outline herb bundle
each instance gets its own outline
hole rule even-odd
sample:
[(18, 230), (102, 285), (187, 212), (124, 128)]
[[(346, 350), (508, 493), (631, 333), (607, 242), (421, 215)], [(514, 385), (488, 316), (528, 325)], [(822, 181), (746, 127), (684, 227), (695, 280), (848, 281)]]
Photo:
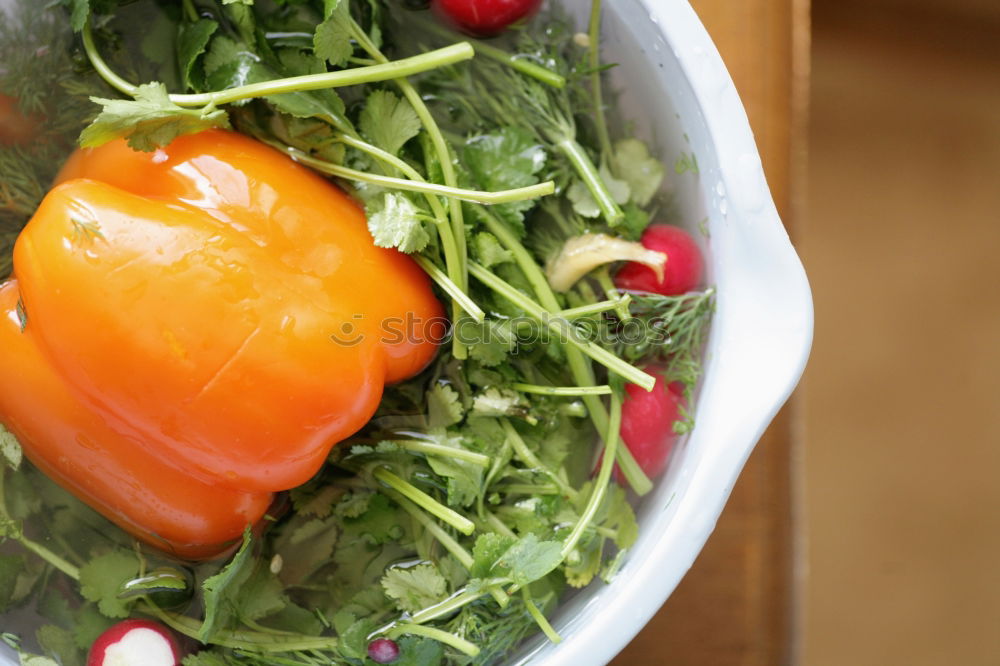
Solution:
[[(291, 491), (263, 537), (247, 532), (229, 561), (191, 566), (146, 551), (24, 462), (14, 437), (0, 428), (0, 449), (8, 465), (0, 479), (0, 537), (21, 545), (0, 553), (0, 613), (28, 606), (41, 618), (34, 635), (2, 637), (34, 664), (76, 664), (95, 637), (115, 620), (134, 614), (150, 615), (201, 645), (184, 665), (367, 663), (367, 645), (378, 636), (398, 640), (401, 665), (492, 664), (534, 631), (561, 640), (547, 619), (565, 589), (613, 579), (638, 531), (627, 491), (610, 480), (616, 461), (634, 491), (642, 495), (651, 485), (618, 438), (624, 382), (651, 387), (655, 378), (641, 368), (664, 361), (668, 379), (694, 389), (713, 291), (674, 297), (620, 294), (604, 270), (558, 294), (546, 279), (546, 266), (568, 239), (589, 232), (636, 238), (649, 221), (665, 171), (639, 138), (611, 139), (601, 94), (599, 43), (600, 3), (595, 1), (587, 40), (556, 12), (518, 31), (505, 47), (464, 41), (416, 13), (384, 0), (204, 0), (123, 6), (110, 0), (68, 0), (66, 12), (35, 10), (42, 21), (24, 33), (58, 47), (63, 59), (49, 64), (68, 116), (49, 127), (61, 137), (94, 116), (80, 142), (91, 146), (122, 136), (137, 150), (153, 150), (180, 135), (211, 127), (234, 127), (337, 179), (365, 206), (374, 243), (412, 254), (451, 303), (451, 337), (432, 366), (416, 378), (390, 388), (369, 426), (337, 447), (313, 481)], [(0, 146), (0, 220), (16, 232), (37, 203), (67, 146), (53, 141), (49, 155)], [(152, 27), (139, 46), (151, 62), (128, 68), (128, 25), (148, 10)], [(13, 87), (10, 67), (0, 82), (31, 109), (32, 92)], [(641, 340), (624, 342), (617, 332), (630, 321), (645, 332)], [(80, 34), (79, 61), (60, 26), (68, 22)], [(0, 33), (0, 49), (21, 50), (12, 34)], [(12, 155), (38, 164), (6, 171)], [(604, 456), (592, 475), (597, 443)], [(23, 184), (12, 173), (35, 174)]]

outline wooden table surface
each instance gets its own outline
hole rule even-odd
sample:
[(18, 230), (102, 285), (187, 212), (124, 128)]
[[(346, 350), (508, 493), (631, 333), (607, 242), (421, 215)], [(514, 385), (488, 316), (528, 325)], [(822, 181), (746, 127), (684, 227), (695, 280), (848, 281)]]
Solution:
[[(762, 439), (752, 455), (711, 538), (688, 575), (650, 623), (614, 661), (614, 666), (670, 665), (677, 666), (775, 666), (794, 663), (797, 650), (797, 566), (794, 525), (796, 521), (794, 473), (796, 421), (794, 396)], [(809, 0), (690, 0), (722, 54), (745, 105), (777, 207), (794, 240), (805, 153), (804, 137), (808, 87), (809, 43)]]

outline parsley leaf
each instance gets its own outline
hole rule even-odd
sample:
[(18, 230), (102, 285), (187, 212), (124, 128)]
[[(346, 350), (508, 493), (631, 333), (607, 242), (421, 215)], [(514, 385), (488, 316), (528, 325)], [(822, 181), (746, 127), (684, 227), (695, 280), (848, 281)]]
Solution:
[(129, 146), (138, 151), (149, 152), (166, 145), (179, 136), (217, 127), (229, 128), (229, 120), (225, 111), (208, 107), (201, 109), (184, 109), (171, 102), (164, 85), (160, 83), (151, 83), (139, 86), (134, 100), (91, 98), (104, 108), (96, 119), (80, 133), (80, 147), (95, 147), (124, 136)]
[(397, 607), (404, 612), (415, 612), (442, 600), (447, 596), (447, 583), (433, 564), (425, 563), (410, 568), (395, 567), (389, 570), (382, 579), (381, 583), (387, 595), (396, 600)]
[(486, 268), (491, 268), (492, 266), (513, 261), (513, 255), (510, 251), (503, 248), (496, 236), (488, 232), (479, 232), (473, 237), (472, 248), (477, 261)]

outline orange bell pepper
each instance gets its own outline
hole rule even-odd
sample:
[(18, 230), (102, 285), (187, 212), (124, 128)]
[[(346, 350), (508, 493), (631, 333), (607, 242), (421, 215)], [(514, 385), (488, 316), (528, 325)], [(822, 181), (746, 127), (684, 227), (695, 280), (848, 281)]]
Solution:
[[(212, 131), (184, 137), (153, 153), (136, 153), (120, 142), (76, 153), (17, 241), (14, 252), (14, 277), (0, 291), (0, 419), (20, 438), (27, 456), (54, 478), (134, 534), (190, 558), (220, 550), (265, 513), (272, 493), (300, 485), (317, 472), (334, 444), (358, 430), (374, 414), (385, 384), (414, 375), (432, 359), (436, 345), (418, 333), (443, 314), (424, 273), (405, 254), (374, 247), (361, 209), (339, 189), (274, 150), (236, 133)], [(410, 336), (385, 334), (406, 329)]]

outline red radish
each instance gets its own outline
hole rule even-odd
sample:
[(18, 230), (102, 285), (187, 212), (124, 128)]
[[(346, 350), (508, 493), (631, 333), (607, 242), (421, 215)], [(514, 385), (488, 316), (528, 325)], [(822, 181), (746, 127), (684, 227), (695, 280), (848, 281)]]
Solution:
[[(650, 392), (634, 384), (626, 384), (626, 394), (622, 407), (622, 423), (620, 429), (621, 438), (647, 476), (654, 478), (660, 475), (666, 467), (667, 460), (677, 438), (673, 425), (680, 419), (680, 411), (684, 404), (684, 384), (675, 381), (668, 385), (660, 373), (653, 371), (657, 381)], [(616, 479), (624, 485), (625, 481), (617, 464), (615, 470)]]
[(118, 623), (101, 634), (91, 647), (86, 666), (179, 666), (181, 659), (179, 648), (171, 632), (162, 625), (148, 620), (130, 619)]
[(367, 650), (369, 658), (373, 661), (379, 664), (389, 664), (394, 662), (400, 657), (400, 650), (396, 642), (387, 638), (379, 638), (370, 643)]
[(443, 19), (462, 31), (475, 36), (486, 37), (498, 34), (514, 23), (530, 17), (537, 11), (542, 4), (542, 0), (432, 0), (432, 9)]
[(615, 284), (619, 289), (650, 292), (665, 295), (677, 295), (690, 291), (700, 283), (703, 270), (703, 261), (700, 250), (690, 234), (681, 228), (664, 224), (650, 225), (642, 235), (641, 242), (644, 247), (664, 253), (668, 256), (663, 279), (659, 281), (653, 270), (642, 264), (635, 262), (628, 262), (619, 270), (614, 279)]

